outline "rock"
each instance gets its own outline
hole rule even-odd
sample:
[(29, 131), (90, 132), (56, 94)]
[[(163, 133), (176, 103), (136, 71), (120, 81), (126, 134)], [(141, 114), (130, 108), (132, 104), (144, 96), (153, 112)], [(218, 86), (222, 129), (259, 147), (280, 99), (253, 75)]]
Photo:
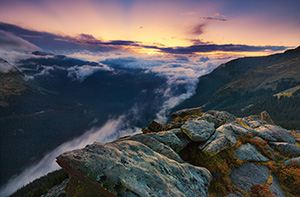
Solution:
[(249, 143), (242, 145), (236, 150), (236, 157), (241, 160), (254, 161), (265, 162), (270, 160), (264, 156), (259, 152), (257, 150), (254, 146)]
[(147, 134), (148, 133), (152, 133), (152, 131), (151, 131), (147, 128), (143, 128), (142, 131), (142, 133)]
[(178, 117), (174, 119), (170, 122), (168, 124), (167, 122), (166, 129), (166, 130), (170, 130), (175, 128), (179, 128), (187, 121), (183, 119), (184, 118)]
[(291, 144), (284, 142), (269, 142), (269, 143), (271, 146), (272, 147), (276, 150), (283, 154), (287, 155), (296, 156), (300, 156), (300, 147), (299, 147), (295, 144)]
[(242, 165), (238, 167), (233, 169), (230, 175), (231, 182), (236, 186), (241, 189), (247, 192), (250, 192), (253, 185), (266, 183), (269, 177), (269, 169), (265, 166), (257, 165), (250, 163), (243, 163)]
[(284, 162), (284, 166), (285, 164), (286, 166), (291, 164), (293, 161), (299, 163), (300, 165), (300, 157), (296, 157), (296, 158), (289, 159)]
[(270, 141), (279, 142), (285, 142), (295, 144), (295, 138), (290, 131), (287, 130), (279, 126), (266, 124), (268, 125), (259, 126), (261, 127), (255, 129), (256, 133), (254, 133), (258, 135), (262, 138)]
[(169, 146), (167, 146), (148, 135), (138, 134), (129, 138), (129, 140), (132, 140), (140, 142), (152, 149), (152, 150), (165, 156), (178, 162), (183, 163), (183, 161), (177, 153), (172, 150)]
[(147, 146), (139, 142), (130, 140), (123, 140), (105, 144), (95, 143), (82, 149), (72, 151), (61, 154), (56, 160), (65, 168), (69, 166), (78, 172), (80, 172), (96, 181), (114, 195), (121, 196), (129, 195), (132, 196), (208, 196), (208, 190), (209, 184), (212, 179), (211, 173), (205, 168), (194, 166), (187, 163), (179, 163), (156, 152)]
[(263, 111), (262, 113), (261, 111), (260, 118), (260, 119), (265, 121), (269, 124), (274, 125), (274, 122), (271, 118), (268, 112), (267, 111)]
[(153, 132), (155, 132), (164, 131), (165, 129), (164, 125), (161, 123), (159, 123), (153, 120), (148, 126), (148, 129)]
[(272, 174), (272, 182), (270, 188), (271, 193), (275, 196), (278, 197), (285, 197), (285, 196), (280, 186), (280, 185), (277, 180), (275, 176)]
[(230, 112), (223, 111), (219, 111), (211, 110), (206, 112), (206, 113), (210, 114), (216, 117), (217, 118), (222, 119), (227, 123), (228, 123), (232, 122), (236, 120), (236, 117), (232, 114), (228, 113)]
[(146, 134), (149, 136), (166, 145), (173, 149), (174, 151), (178, 152), (184, 148), (188, 145), (190, 141), (184, 140), (187, 138), (183, 138), (182, 140), (176, 135), (179, 135), (178, 132), (183, 132), (179, 129), (172, 129), (174, 130), (160, 132), (156, 133)]
[[(264, 143), (262, 142), (266, 142), (261, 138), (256, 136), (252, 138), (253, 140), (258, 141)], [(274, 152), (274, 151), (273, 150), (273, 152)]]
[(234, 122), (229, 124), (223, 125), (229, 130), (231, 130), (236, 134), (240, 136), (250, 134), (248, 133), (253, 133), (257, 132), (253, 129), (249, 127), (242, 126), (242, 125), (236, 122)]
[(54, 187), (50, 188), (46, 194), (41, 195), (41, 197), (62, 197), (67, 196), (65, 190), (66, 187), (69, 180), (70, 179), (65, 179), (61, 184), (53, 186)]
[(173, 119), (177, 117), (181, 117), (182, 118), (189, 115), (199, 114), (200, 115), (204, 108), (205, 107), (198, 107), (196, 108), (192, 108), (180, 110), (175, 112), (170, 115), (171, 118)]
[(217, 128), (226, 123), (226, 120), (224, 119), (218, 118), (210, 114), (206, 113), (204, 113), (201, 117), (196, 120), (204, 120), (210, 123), (213, 123), (215, 128)]
[(207, 140), (215, 131), (214, 124), (212, 123), (210, 123), (204, 120), (197, 120), (195, 121), (187, 121), (181, 128), (186, 135), (193, 141), (198, 142), (203, 142)]
[(249, 126), (254, 129), (264, 125), (269, 124), (265, 121), (261, 120), (252, 120), (248, 122)]
[(238, 136), (231, 130), (229, 129), (228, 125), (222, 125), (222, 126), (218, 128), (214, 134), (205, 142), (199, 145), (199, 149), (210, 153), (215, 154), (225, 149), (226, 148), (233, 146), (236, 144)]

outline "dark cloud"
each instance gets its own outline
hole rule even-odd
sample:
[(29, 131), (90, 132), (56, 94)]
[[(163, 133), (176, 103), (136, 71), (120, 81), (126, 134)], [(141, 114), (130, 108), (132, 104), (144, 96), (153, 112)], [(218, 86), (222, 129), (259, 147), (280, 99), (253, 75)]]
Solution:
[(219, 21), (224, 22), (229, 21), (227, 19), (219, 17), (201, 17), (201, 19), (209, 20), (214, 21)]
[(210, 60), (210, 58), (208, 57), (202, 57), (197, 61), (201, 62), (205, 62), (204, 63)]
[(14, 25), (4, 23), (0, 23), (0, 30), (12, 34), (17, 35), (23, 39), (28, 41), (45, 50), (55, 51), (60, 50), (88, 50), (93, 51), (108, 52), (122, 50), (122, 46), (127, 46), (131, 45), (136, 46), (138, 42), (132, 41), (116, 40), (105, 42), (99, 39), (98, 39), (91, 35), (87, 34), (81, 34), (76, 37), (66, 36), (59, 35), (46, 32), (42, 32), (25, 29)]
[(281, 46), (258, 46), (240, 45), (228, 44), (226, 45), (209, 44), (205, 45), (194, 45), (186, 47), (173, 47), (163, 48), (159, 48), (159, 50), (166, 53), (177, 54), (192, 54), (198, 52), (212, 52), (217, 51), (236, 52), (247, 52), (262, 51), (266, 50), (277, 51), (281, 51), (286, 49), (289, 47)]
[[(131, 50), (129, 49), (124, 49), (124, 46), (134, 46), (143, 48), (156, 49), (163, 53), (178, 54), (193, 54), (197, 52), (212, 52), (217, 51), (240, 52), (249, 52), (269, 50), (272, 51), (281, 51), (286, 49), (289, 47), (281, 46), (254, 46), (234, 44), (217, 45), (197, 39), (191, 40), (193, 45), (186, 47), (166, 47), (157, 43), (150, 45), (142, 45), (141, 42), (128, 40), (114, 40), (106, 42), (96, 38), (94, 36), (87, 34), (81, 34), (76, 37), (58, 35), (45, 32), (41, 32), (25, 29), (17, 26), (4, 23), (0, 23), (0, 43), (2, 48), (9, 45), (14, 46), (22, 46), (33, 51), (35, 46), (37, 46), (46, 51), (77, 51), (88, 50), (92, 52), (111, 52), (118, 53), (125, 50)], [(192, 34), (197, 35), (202, 34), (206, 24), (199, 24), (193, 28)]]
[(185, 56), (175, 56), (176, 60), (181, 61), (189, 62), (189, 58)]
[(203, 34), (205, 26), (207, 25), (205, 24), (199, 24), (195, 26), (191, 29), (190, 34), (196, 35), (200, 35)]
[(11, 50), (11, 49), (16, 50), (22, 50), (29, 51), (36, 50), (40, 49), (36, 46), (21, 38), (16, 36), (11, 33), (0, 30), (0, 45), (2, 49), (6, 49)]

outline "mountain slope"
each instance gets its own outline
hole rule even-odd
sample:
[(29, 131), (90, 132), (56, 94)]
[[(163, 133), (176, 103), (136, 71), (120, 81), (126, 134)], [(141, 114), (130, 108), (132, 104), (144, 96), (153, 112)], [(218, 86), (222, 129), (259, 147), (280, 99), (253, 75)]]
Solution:
[[(290, 129), (300, 128), (300, 117), (298, 116), (300, 108), (300, 100), (299, 91), (295, 91), (291, 97), (283, 97), (279, 99), (273, 95), (291, 88), (297, 87), (300, 83), (300, 47), (292, 50), (288, 50), (281, 54), (277, 54), (264, 57), (248, 57), (236, 59), (221, 65), (209, 74), (199, 78), (199, 82), (196, 90), (196, 94), (181, 104), (176, 109), (205, 105), (205, 110), (214, 109), (225, 110), (240, 116), (250, 113), (257, 113), (266, 109), (271, 115), (275, 122), (280, 121), (279, 124)], [(283, 112), (278, 113), (278, 110), (283, 110)]]

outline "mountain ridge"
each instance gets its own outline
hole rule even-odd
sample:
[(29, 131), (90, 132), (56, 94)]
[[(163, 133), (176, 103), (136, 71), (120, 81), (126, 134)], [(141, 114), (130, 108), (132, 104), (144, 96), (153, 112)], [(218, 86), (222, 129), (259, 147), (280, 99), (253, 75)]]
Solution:
[[(289, 121), (298, 120), (300, 123), (299, 117), (295, 115), (291, 118), (285, 119), (274, 112), (275, 110), (270, 108), (266, 109), (262, 109), (260, 103), (269, 101), (279, 108), (280, 105), (277, 105), (275, 99), (271, 99), (273, 95), (290, 88), (300, 85), (300, 47), (297, 48), (288, 50), (283, 53), (275, 54), (269, 56), (257, 57), (247, 57), (235, 59), (224, 64), (222, 64), (210, 73), (200, 77), (196, 90), (196, 92), (193, 96), (177, 106), (174, 110), (205, 105), (207, 110), (212, 109), (225, 110), (238, 115), (243, 115), (251, 113), (257, 113), (260, 111), (267, 110), (276, 121), (281, 120), (287, 122), (282, 125), (289, 128), (300, 128), (300, 125), (295, 123), (293, 126), (289, 127)], [(297, 101), (300, 97), (298, 92), (293, 96)], [(244, 111), (240, 110), (250, 105), (254, 106)], [(295, 110), (300, 111), (300, 106), (293, 102), (297, 106)], [(292, 104), (288, 106), (291, 109)]]

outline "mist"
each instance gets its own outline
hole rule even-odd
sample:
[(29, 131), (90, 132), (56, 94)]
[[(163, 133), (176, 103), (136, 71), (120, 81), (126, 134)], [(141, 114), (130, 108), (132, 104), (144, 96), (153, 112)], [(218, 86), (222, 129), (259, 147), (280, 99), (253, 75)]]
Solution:
[[(20, 174), (10, 179), (6, 185), (1, 188), (0, 192), (0, 196), (8, 196), (15, 192), (16, 190), (38, 178), (45, 175), (50, 172), (54, 171), (60, 168), (55, 161), (57, 156), (67, 151), (69, 151), (82, 148), (89, 144), (96, 142), (104, 142), (102, 143), (113, 141), (123, 136), (130, 135), (141, 132), (141, 129), (136, 127), (129, 127), (130, 123), (126, 119), (127, 115), (122, 115), (117, 118), (108, 120), (100, 129), (94, 128), (86, 132), (82, 135), (70, 141), (64, 143), (59, 146), (52, 151), (48, 153), (38, 162), (32, 165), (27, 168)], [(131, 110), (135, 112), (135, 109)]]

